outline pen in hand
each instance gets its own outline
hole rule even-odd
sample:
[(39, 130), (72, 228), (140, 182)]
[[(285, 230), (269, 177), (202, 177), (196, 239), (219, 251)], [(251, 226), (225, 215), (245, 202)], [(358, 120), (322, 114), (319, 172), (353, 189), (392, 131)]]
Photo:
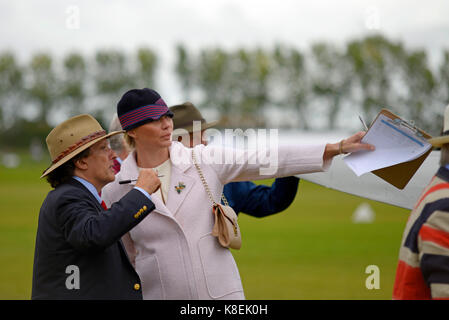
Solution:
[(359, 115), (359, 118), (362, 123), (363, 126), (365, 131), (368, 131), (368, 128), (362, 117)]
[[(128, 180), (123, 180), (119, 181), (119, 184), (128, 184), (132, 182), (139, 180), (137, 179), (132, 179)], [(163, 175), (158, 175), (158, 178), (165, 176)]]

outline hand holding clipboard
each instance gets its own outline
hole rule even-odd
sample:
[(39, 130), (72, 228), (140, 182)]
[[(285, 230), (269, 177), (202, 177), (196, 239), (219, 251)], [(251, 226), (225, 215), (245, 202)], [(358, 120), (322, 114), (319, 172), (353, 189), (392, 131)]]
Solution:
[(403, 189), (418, 169), (425, 159), (431, 153), (431, 145), (426, 141), (431, 136), (386, 109), (382, 109), (371, 125), (368, 131), (361, 141), (375, 145), (376, 149), (373, 153), (359, 152), (347, 156), (344, 160), (349, 167), (358, 175), (370, 171), (384, 180), (398, 188)]

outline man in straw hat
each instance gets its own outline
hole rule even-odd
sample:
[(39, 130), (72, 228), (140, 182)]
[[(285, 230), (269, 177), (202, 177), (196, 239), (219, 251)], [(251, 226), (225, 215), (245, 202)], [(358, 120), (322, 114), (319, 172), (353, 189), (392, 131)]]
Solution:
[[(282, 211), (288, 208), (296, 196), (299, 180), (295, 175), (290, 177), (276, 178), (272, 186), (258, 185), (250, 181), (230, 182), (224, 186), (223, 193), (229, 204), (237, 214), (241, 212), (256, 217), (265, 217)], [(203, 117), (198, 109), (190, 102), (186, 102), (169, 108), (174, 113), (173, 122), (174, 129), (182, 129), (185, 135), (178, 136), (178, 140), (188, 147), (192, 147), (200, 143), (207, 144), (204, 135), (204, 131), (217, 125), (218, 121), (207, 122)]]
[(404, 232), (399, 254), (399, 259), (393, 293), (393, 299), (404, 299), (408, 300), (419, 299), (449, 299), (449, 104), (444, 113), (444, 128), (442, 136), (428, 140), (435, 148), (441, 148), (440, 168), (424, 190), (411, 213)]
[(108, 210), (100, 200), (99, 192), (108, 183), (114, 180), (112, 153), (106, 138), (122, 132), (116, 131), (108, 134), (92, 116), (84, 114), (69, 119), (55, 127), (46, 138), (47, 145), (52, 161), (51, 166), (42, 174), (54, 189), (46, 197), (40, 210), (36, 240), (33, 272), (32, 299), (142, 299), (141, 285), (139, 277), (129, 260), (119, 238), (140, 222), (155, 208), (150, 196), (159, 187), (160, 181), (152, 169), (141, 170), (135, 187)]

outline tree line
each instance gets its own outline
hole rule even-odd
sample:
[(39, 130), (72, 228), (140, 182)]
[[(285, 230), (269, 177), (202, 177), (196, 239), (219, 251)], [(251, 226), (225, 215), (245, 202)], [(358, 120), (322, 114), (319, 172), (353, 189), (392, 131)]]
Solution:
[[(339, 45), (327, 42), (314, 43), (304, 51), (281, 43), (270, 49), (259, 48), (226, 50), (222, 48), (202, 48), (194, 52), (181, 43), (175, 48), (176, 60), (173, 70), (183, 94), (184, 101), (190, 100), (202, 110), (214, 110), (224, 127), (264, 127), (270, 124), (271, 110), (286, 110), (279, 126), (305, 129), (338, 129), (348, 125), (341, 119), (359, 112), (366, 120), (373, 120), (381, 108), (386, 107), (406, 119), (414, 120), (417, 125), (433, 135), (441, 133), (443, 107), (449, 102), (449, 49), (443, 50), (442, 57), (436, 66), (432, 66), (426, 50), (406, 48), (401, 42), (388, 39), (381, 35), (371, 35)], [(130, 54), (112, 49), (98, 51), (92, 56), (86, 56), (76, 52), (69, 53), (58, 60), (48, 53), (36, 53), (25, 63), (20, 63), (13, 52), (0, 52), (0, 141), (2, 145), (27, 146), (32, 137), (45, 138), (52, 126), (52, 120), (59, 116), (64, 118), (84, 112), (92, 113), (106, 128), (122, 94), (130, 88), (145, 87), (158, 88), (157, 72), (160, 65), (160, 59), (155, 51), (149, 48), (141, 48)]]

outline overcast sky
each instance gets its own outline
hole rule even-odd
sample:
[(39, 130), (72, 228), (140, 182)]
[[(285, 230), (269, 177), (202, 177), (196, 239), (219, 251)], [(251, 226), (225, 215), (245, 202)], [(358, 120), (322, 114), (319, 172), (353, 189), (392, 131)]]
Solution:
[(29, 55), (38, 51), (46, 51), (59, 56), (75, 49), (89, 55), (99, 48), (115, 48), (131, 51), (141, 46), (147, 46), (155, 50), (162, 59), (162, 74), (159, 75), (161, 90), (176, 96), (171, 86), (170, 76), (166, 66), (171, 65), (175, 46), (180, 41), (193, 51), (206, 46), (220, 46), (225, 48), (262, 46), (268, 48), (276, 43), (283, 43), (305, 49), (314, 41), (324, 40), (342, 44), (349, 39), (375, 32), (379, 32), (394, 40), (401, 40), (408, 47), (425, 47), (434, 59), (439, 60), (442, 47), (449, 50), (449, 0), (388, 0), (368, 1), (358, 0), (310, 1), (288, 0), (149, 0), (118, 1), (114, 0), (77, 1), (53, 0), (0, 0), (0, 51), (12, 50), (22, 59), (27, 59)]

